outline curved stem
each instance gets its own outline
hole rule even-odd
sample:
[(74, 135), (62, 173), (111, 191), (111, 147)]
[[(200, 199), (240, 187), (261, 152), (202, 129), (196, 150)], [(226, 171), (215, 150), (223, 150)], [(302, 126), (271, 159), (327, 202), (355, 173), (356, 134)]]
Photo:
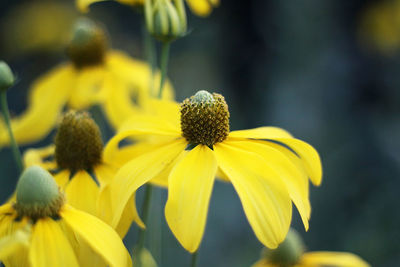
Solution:
[(166, 77), (167, 77), (167, 71), (169, 55), (170, 46), (170, 42), (164, 42), (162, 43), (161, 54), (160, 64), (161, 72), (160, 85), (158, 94), (158, 98), (161, 99), (162, 97), (162, 93)]
[(191, 267), (197, 267), (198, 257), (198, 252), (199, 254), (198, 250), (192, 254), (191, 259)]
[(1, 106), (4, 118), (8, 132), (10, 140), (10, 144), (12, 151), (19, 173), (22, 173), (23, 169), (23, 163), (20, 151), (12, 131), (11, 122), (8, 108), (7, 97), (7, 91), (5, 90), (1, 90), (0, 96), (1, 100)]

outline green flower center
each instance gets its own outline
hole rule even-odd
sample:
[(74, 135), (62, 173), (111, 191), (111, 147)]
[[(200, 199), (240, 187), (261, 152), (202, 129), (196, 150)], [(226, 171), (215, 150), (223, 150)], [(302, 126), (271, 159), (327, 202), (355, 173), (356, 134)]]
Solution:
[(55, 158), (59, 168), (72, 170), (72, 172), (80, 170), (91, 170), (96, 165), (101, 163), (102, 157), (103, 144), (99, 128), (92, 118), (85, 112), (79, 112), (71, 111), (65, 114), (59, 127), (55, 140), (56, 149), (55, 150)]
[(60, 191), (55, 181), (50, 173), (38, 166), (33, 166), (26, 169), (22, 174), (18, 182), (16, 192), (16, 197), (17, 201), (14, 205), (15, 210), (17, 211), (18, 217), (28, 217), (35, 221), (40, 218), (47, 217), (57, 217), (60, 209), (63, 205), (65, 201), (64, 196)]
[(79, 69), (88, 66), (103, 64), (108, 46), (107, 44), (107, 40), (105, 32), (98, 26), (93, 22), (87, 19), (81, 19), (76, 23), (73, 31), (73, 35), (71, 40), (67, 47), (66, 52), (68, 56), (73, 63), (75, 67)]
[(181, 128), (183, 137), (191, 144), (202, 144), (210, 147), (217, 143), (224, 141), (229, 134), (229, 112), (228, 107), (223, 96), (215, 93), (211, 94), (206, 91), (199, 91), (193, 96), (184, 100), (181, 105)]

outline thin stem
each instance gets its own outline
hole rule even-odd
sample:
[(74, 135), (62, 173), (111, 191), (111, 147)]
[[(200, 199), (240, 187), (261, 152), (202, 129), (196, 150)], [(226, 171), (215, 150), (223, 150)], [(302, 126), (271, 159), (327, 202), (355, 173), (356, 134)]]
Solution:
[(19, 172), (22, 173), (23, 169), (23, 164), (21, 154), (18, 146), (13, 134), (11, 126), (11, 122), (8, 108), (7, 97), (7, 91), (2, 89), (0, 94), (1, 100), (1, 106), (3, 114), (7, 128), (10, 140), (10, 143), (13, 155)]
[(160, 85), (158, 94), (158, 98), (161, 99), (162, 97), (162, 93), (166, 77), (167, 77), (167, 71), (169, 55), (170, 46), (170, 42), (164, 42), (162, 43), (161, 54), (161, 59), (160, 64), (161, 72)]
[(198, 259), (198, 252), (199, 254), (198, 250), (192, 254), (191, 257), (191, 267), (197, 267)]
[[(142, 206), (142, 216), (143, 222), (146, 226), (148, 220), (151, 202), (153, 187), (151, 184), (147, 184), (145, 190), (144, 200)], [(136, 249), (139, 254), (144, 247), (146, 233), (146, 229), (140, 229), (139, 231), (139, 235), (137, 244)], [(140, 261), (140, 259), (138, 256), (136, 260)], [(138, 266), (142, 266), (140, 262)]]
[(145, 23), (144, 22), (143, 32), (144, 40), (144, 44), (145, 56), (148, 63), (150, 67), (150, 75), (149, 84), (150, 92), (152, 96), (155, 96), (154, 83), (154, 77), (156, 69), (157, 62), (156, 57), (156, 48), (154, 40), (151, 36), (146, 27)]

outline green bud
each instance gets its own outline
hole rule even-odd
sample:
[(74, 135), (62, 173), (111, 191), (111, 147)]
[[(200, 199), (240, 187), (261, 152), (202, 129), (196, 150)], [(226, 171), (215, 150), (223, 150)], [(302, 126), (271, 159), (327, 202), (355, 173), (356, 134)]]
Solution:
[(58, 186), (50, 173), (38, 166), (31, 166), (22, 173), (18, 182), (16, 190), (16, 199), (15, 208), (19, 216), (24, 217), (26, 216), (35, 219), (48, 216), (56, 216), (60, 208), (64, 202), (64, 197), (60, 192)]
[(102, 28), (92, 21), (86, 18), (80, 18), (74, 25), (72, 33), (72, 37), (67, 47), (66, 51), (68, 56), (77, 68), (79, 68), (87, 66), (100, 64), (104, 62), (104, 60), (108, 44), (106, 35)]
[(14, 76), (10, 68), (6, 62), (2, 61), (0, 61), (0, 90), (6, 90), (12, 86), (14, 84), (15, 80)]
[(275, 265), (283, 267), (288, 267), (297, 264), (301, 256), (305, 252), (305, 247), (303, 242), (299, 234), (295, 230), (291, 229), (290, 230), (284, 242), (279, 245), (277, 249), (272, 250), (270, 249), (266, 249), (263, 252), (263, 257), (269, 262)]
[(163, 42), (169, 42), (174, 40), (185, 35), (187, 29), (186, 14), (183, 2), (183, 0), (173, 0), (173, 2), (170, 0), (145, 0), (145, 15), (147, 28), (150, 33), (157, 39)]

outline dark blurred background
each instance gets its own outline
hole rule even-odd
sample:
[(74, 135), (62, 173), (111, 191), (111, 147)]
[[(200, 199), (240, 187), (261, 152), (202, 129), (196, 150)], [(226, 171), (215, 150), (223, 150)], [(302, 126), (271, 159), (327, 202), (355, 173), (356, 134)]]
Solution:
[[(225, 94), (231, 113), (231, 129), (239, 129), (270, 125), (282, 127), (297, 137), (313, 145), (321, 155), (324, 173), (323, 182), (320, 188), (311, 187), (311, 201), (313, 209), (309, 232), (304, 231), (298, 215), (294, 210), (293, 225), (303, 236), (309, 250), (349, 251), (358, 254), (374, 266), (400, 266), (400, 227), (399, 196), (400, 180), (400, 1), (382, 0), (378, 1), (344, 0), (277, 0), (261, 1), (223, 0), (208, 18), (200, 18), (188, 13), (191, 34), (173, 44), (170, 63), (169, 76), (176, 89), (176, 99), (180, 101), (202, 89)], [(25, 109), (27, 92), (32, 81), (66, 59), (63, 50), (66, 34), (71, 24), (79, 15), (71, 1), (31, 1), (3, 1), (0, 11), (1, 35), (0, 51), (1, 59), (7, 61), (18, 76), (19, 83), (9, 92), (9, 104), (12, 114), (16, 115)], [(200, 251), (200, 266), (249, 266), (258, 260), (262, 246), (257, 240), (247, 222), (238, 197), (230, 184), (218, 182), (213, 192), (206, 232)], [(114, 48), (126, 51), (135, 57), (144, 59), (141, 15), (130, 8), (111, 1), (93, 5), (87, 16), (106, 25)], [(154, 201), (150, 239), (148, 244), (160, 266), (188, 266), (189, 256), (174, 239), (163, 218), (163, 207), (167, 193), (159, 188)], [(17, 177), (10, 150), (4, 147), (0, 152), (0, 199), (4, 202), (14, 188)], [(49, 143), (53, 138), (51, 134), (47, 139), (31, 146), (39, 147)], [(129, 234), (130, 239), (136, 239), (136, 227)]]

